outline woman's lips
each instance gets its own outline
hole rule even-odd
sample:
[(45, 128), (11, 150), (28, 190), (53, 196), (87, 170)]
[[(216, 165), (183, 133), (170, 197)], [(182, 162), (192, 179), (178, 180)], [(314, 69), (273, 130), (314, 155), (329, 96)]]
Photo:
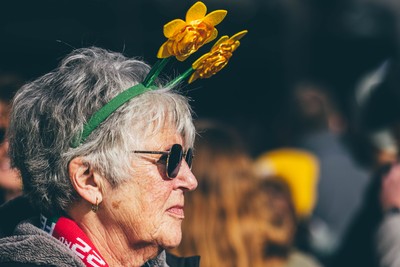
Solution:
[(182, 219), (184, 218), (184, 211), (183, 206), (179, 205), (175, 205), (177, 206), (173, 206), (167, 209), (167, 212), (175, 217)]

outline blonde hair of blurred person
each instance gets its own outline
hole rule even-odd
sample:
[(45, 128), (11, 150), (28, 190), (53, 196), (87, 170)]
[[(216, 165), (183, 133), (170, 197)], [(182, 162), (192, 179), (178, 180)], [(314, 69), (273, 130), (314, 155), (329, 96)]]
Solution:
[[(254, 266), (285, 266), (288, 256), (290, 246), (293, 240), (296, 225), (295, 222), (294, 209), (287, 187), (283, 187), (283, 182), (276, 179), (268, 179), (264, 180), (260, 180), (258, 186), (255, 186), (245, 194), (240, 210), (241, 216), (244, 218), (242, 226), (245, 231), (245, 238), (247, 243), (252, 244), (257, 244), (256, 248), (249, 249), (249, 253), (254, 261)], [(257, 229), (258, 234), (254, 234), (254, 229)]]
[(244, 219), (242, 223), (242, 229), (245, 234), (245, 242), (252, 245), (247, 247), (249, 256), (252, 260), (252, 266), (285, 267), (315, 267), (320, 265), (314, 258), (295, 249), (294, 244), (294, 240), (297, 224), (296, 213), (290, 189), (287, 183), (280, 177), (271, 176), (258, 181), (253, 188), (246, 193), (241, 203), (240, 214)]
[(242, 220), (239, 215), (239, 206), (241, 201), (248, 201), (242, 196), (252, 187), (255, 180), (252, 171), (252, 165), (251, 160), (244, 150), (239, 137), (232, 131), (222, 124), (204, 121), (197, 122), (197, 129), (200, 135), (195, 141), (195, 159), (192, 172), (196, 175), (199, 184), (198, 189), (187, 197), (185, 204), (185, 220), (183, 224), (183, 238), (181, 244), (175, 252), (182, 255), (201, 254), (201, 267), (233, 267), (238, 266), (242, 267), (255, 266), (249, 261), (248, 248), (254, 245), (246, 243), (243, 237)]
[(9, 155), (8, 154), (8, 142), (6, 136), (6, 132), (9, 125), (9, 115), (11, 107), (11, 103), (13, 95), (20, 85), (22, 85), (22, 79), (18, 75), (9, 73), (0, 74), (0, 204), (12, 199), (21, 194), (22, 194), (22, 183), (19, 174), (16, 170), (11, 168)]

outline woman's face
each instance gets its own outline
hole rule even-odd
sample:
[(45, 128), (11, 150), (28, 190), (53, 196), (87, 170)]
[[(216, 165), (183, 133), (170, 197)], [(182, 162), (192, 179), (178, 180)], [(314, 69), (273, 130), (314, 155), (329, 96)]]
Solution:
[[(136, 154), (139, 156), (132, 162), (135, 172), (132, 178), (113, 189), (109, 189), (104, 195), (101, 207), (107, 213), (105, 226), (112, 225), (127, 241), (132, 246), (138, 246), (140, 247), (150, 245), (166, 248), (176, 247), (181, 242), (181, 224), (184, 217), (184, 193), (193, 190), (197, 187), (197, 181), (186, 162), (183, 160), (176, 178), (170, 180), (165, 173), (165, 163), (158, 162), (161, 156), (156, 154)], [(139, 150), (160, 151), (168, 151), (173, 144), (181, 144), (186, 149), (181, 136), (171, 131), (165, 130), (149, 139), (143, 145)]]

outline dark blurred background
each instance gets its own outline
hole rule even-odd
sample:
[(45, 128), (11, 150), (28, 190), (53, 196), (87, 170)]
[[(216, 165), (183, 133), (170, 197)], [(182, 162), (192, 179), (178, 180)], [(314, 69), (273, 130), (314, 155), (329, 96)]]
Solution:
[[(209, 10), (228, 9), (228, 15), (218, 27), (220, 35), (232, 35), (244, 29), (250, 31), (241, 41), (241, 46), (235, 53), (227, 67), (211, 79), (197, 81), (186, 88), (193, 101), (194, 110), (198, 118), (210, 117), (222, 119), (238, 126), (246, 137), (254, 155), (266, 149), (286, 145), (296, 129), (291, 125), (290, 108), (290, 97), (294, 88), (299, 84), (310, 81), (324, 87), (329, 91), (348, 124), (352, 124), (353, 116), (354, 88), (362, 75), (375, 68), (387, 58), (397, 56), (398, 44), (399, 4), (389, 0), (364, 1), (346, 0), (203, 0)], [(170, 0), (24, 0), (2, 0), (0, 6), (0, 71), (18, 73), (26, 80), (30, 80), (55, 68), (61, 58), (75, 48), (95, 45), (123, 53), (128, 56), (144, 58), (150, 65), (155, 63), (157, 50), (165, 39), (162, 33), (162, 26), (174, 18), (184, 18), (185, 11), (196, 1)], [(171, 75), (184, 71), (189, 62), (175, 65)], [(191, 57), (187, 61), (196, 59)]]

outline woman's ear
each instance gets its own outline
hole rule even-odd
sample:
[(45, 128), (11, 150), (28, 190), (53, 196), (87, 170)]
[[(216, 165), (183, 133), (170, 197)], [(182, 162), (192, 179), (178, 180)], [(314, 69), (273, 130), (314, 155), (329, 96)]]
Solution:
[(79, 195), (84, 199), (90, 203), (96, 205), (102, 202), (102, 181), (103, 177), (102, 177), (96, 172), (91, 168), (90, 164), (86, 162), (80, 157), (76, 157), (70, 161), (69, 166), (68, 164), (69, 177), (73, 186)]

